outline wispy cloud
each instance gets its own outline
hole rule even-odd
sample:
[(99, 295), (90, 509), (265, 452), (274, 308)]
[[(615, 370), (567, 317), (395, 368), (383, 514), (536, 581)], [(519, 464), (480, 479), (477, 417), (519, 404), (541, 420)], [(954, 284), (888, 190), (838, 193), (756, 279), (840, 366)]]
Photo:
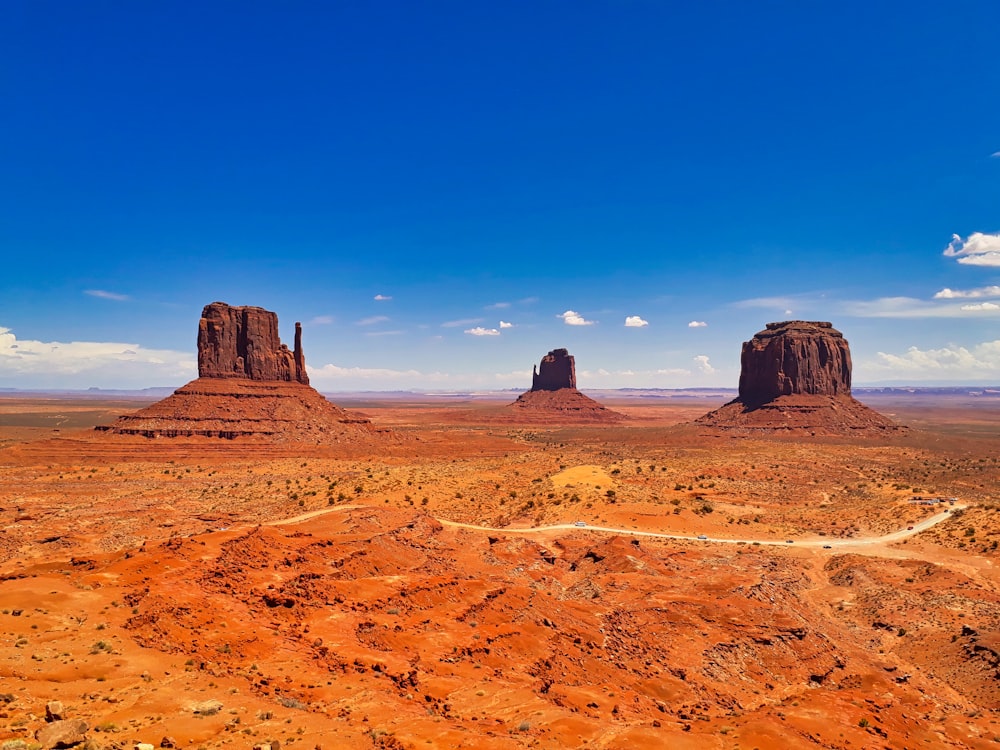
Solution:
[(952, 240), (942, 253), (948, 257), (956, 257), (959, 264), (993, 267), (1000, 267), (1000, 235), (975, 232), (964, 240), (957, 234), (953, 235)]
[(1000, 158), (1000, 151), (998, 151), (991, 154), (991, 157), (996, 158)]
[(960, 308), (964, 311), (977, 312), (991, 312), (1000, 311), (1000, 305), (992, 302), (983, 302), (972, 304), (964, 305)]
[(416, 370), (399, 370), (379, 368), (344, 367), (333, 364), (326, 364), (319, 368), (310, 368), (310, 377), (317, 376), (323, 378), (349, 378), (374, 379), (404, 377), (417, 377), (423, 374)]
[(388, 295), (377, 294), (372, 298), (376, 301), (389, 301), (393, 299), (393, 297)]
[(135, 343), (99, 342), (45, 342), (34, 340), (18, 340), (11, 329), (0, 326), (0, 381), (26, 387), (52, 384), (67, 376), (85, 377), (89, 379), (86, 385), (109, 387), (126, 384), (132, 387), (161, 383), (171, 384), (194, 377), (197, 371), (194, 357), (189, 353), (169, 350), (149, 349)]
[(403, 330), (384, 330), (382, 331), (370, 331), (365, 333), (366, 336), (371, 337), (392, 336), (401, 335), (406, 332)]
[(693, 320), (687, 324), (689, 328), (699, 328), (708, 326), (707, 322), (701, 321), (697, 321)]
[(913, 346), (901, 354), (878, 352), (876, 360), (872, 362), (859, 363), (867, 376), (924, 379), (967, 379), (971, 377), (1000, 377), (1000, 340), (979, 343), (971, 348), (952, 344), (938, 349), (923, 349)]
[(316, 325), (331, 325), (334, 321), (334, 317), (329, 315), (323, 315), (312, 318), (309, 322), (309, 324)]
[(508, 329), (513, 327), (512, 323), (501, 320), (499, 322), (499, 328), (502, 329)]
[(365, 326), (375, 325), (380, 323), (387, 322), (391, 319), (388, 316), (380, 315), (363, 318), (363, 319), (356, 321), (356, 325)]
[(632, 316), (627, 316), (624, 323), (625, 327), (645, 327), (649, 325), (648, 322), (637, 315)]
[(491, 304), (484, 307), (485, 310), (497, 310), (506, 309), (511, 306), (511, 302), (498, 302)]
[(481, 316), (477, 318), (471, 318), (448, 321), (441, 324), (441, 327), (452, 328), (461, 327), (480, 323), (484, 320)]
[(86, 294), (93, 297), (108, 300), (121, 302), (128, 301), (132, 298), (127, 295), (104, 290), (90, 289), (83, 292)]
[(792, 307), (794, 303), (800, 301), (791, 297), (760, 297), (742, 300), (732, 303), (733, 307), (744, 309), (751, 308), (776, 309), (780, 309), (784, 310)]
[(965, 317), (976, 314), (996, 312), (987, 308), (978, 308), (973, 305), (961, 305), (957, 303), (940, 303), (908, 297), (888, 297), (867, 301), (847, 301), (840, 305), (841, 312), (848, 316), (864, 318), (895, 318), (904, 319)]
[(464, 333), (475, 336), (499, 336), (500, 332), (497, 328), (490, 328), (488, 329), (481, 326), (465, 330)]
[(566, 312), (556, 316), (562, 319), (566, 325), (575, 326), (587, 326), (592, 325), (596, 322), (587, 320), (582, 316), (576, 312), (568, 309)]
[(671, 368), (667, 369), (659, 369), (654, 372), (658, 375), (675, 376), (689, 376), (692, 374), (690, 370), (682, 368)]
[(692, 358), (696, 365), (697, 369), (704, 374), (710, 375), (716, 372), (715, 368), (710, 363), (710, 358), (706, 355), (698, 355)]
[(522, 305), (530, 305), (534, 304), (538, 302), (540, 298), (536, 296), (530, 296), (518, 300), (518, 303)]
[(1000, 297), (1000, 286), (993, 285), (969, 290), (953, 290), (949, 288), (945, 288), (934, 294), (934, 299), (966, 299)]

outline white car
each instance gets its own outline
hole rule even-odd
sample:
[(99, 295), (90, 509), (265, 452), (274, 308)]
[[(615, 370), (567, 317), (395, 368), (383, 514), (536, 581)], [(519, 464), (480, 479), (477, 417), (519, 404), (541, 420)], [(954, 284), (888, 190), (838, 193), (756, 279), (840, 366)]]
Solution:
[(577, 521), (573, 524), (578, 527), (586, 527), (587, 525), (585, 522), (581, 521)]

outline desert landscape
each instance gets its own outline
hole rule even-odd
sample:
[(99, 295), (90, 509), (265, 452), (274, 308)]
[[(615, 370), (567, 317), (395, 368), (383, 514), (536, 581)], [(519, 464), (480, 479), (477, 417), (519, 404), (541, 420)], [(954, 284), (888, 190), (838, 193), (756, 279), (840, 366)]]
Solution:
[(4, 748), (74, 746), (98, 748), (166, 747), (509, 748), (991, 748), (1000, 742), (1000, 582), (997, 569), (1000, 398), (988, 390), (885, 389), (850, 395), (848, 351), (834, 369), (820, 352), (833, 335), (817, 325), (787, 326), (779, 340), (800, 366), (759, 422), (721, 418), (761, 383), (750, 376), (738, 391), (607, 391), (585, 396), (576, 391), (571, 355), (560, 349), (546, 355), (566, 380), (541, 388), (535, 412), (513, 393), (346, 395), (315, 405), (298, 336), (293, 354), (274, 337), (251, 350), (276, 355), (253, 366), (238, 341), (206, 330), (206, 318), (226, 330), (256, 316), (252, 308), (207, 308), (199, 332), (200, 378), (167, 397), (7, 393), (0, 396), (0, 736)]

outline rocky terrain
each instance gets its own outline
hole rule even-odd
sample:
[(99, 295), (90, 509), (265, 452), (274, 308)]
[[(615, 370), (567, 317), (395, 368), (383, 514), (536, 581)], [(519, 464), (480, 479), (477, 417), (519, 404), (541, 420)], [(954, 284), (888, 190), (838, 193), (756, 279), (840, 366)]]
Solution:
[[(687, 748), (991, 748), (999, 734), (1000, 506), (992, 495), (1000, 474), (995, 432), (959, 431), (985, 417), (983, 405), (946, 414), (947, 434), (933, 431), (934, 410), (920, 405), (927, 427), (860, 442), (845, 436), (707, 434), (683, 423), (691, 406), (661, 407), (643, 421), (644, 402), (634, 402), (628, 423), (565, 425), (472, 423), (462, 406), (430, 412), (418, 404), (367, 409), (374, 424), (391, 424), (413, 439), (365, 448), (210, 439), (128, 440), (67, 428), (45, 440), (13, 441), (0, 452), (0, 621), (0, 742), (43, 743), (66, 720), (90, 748), (255, 746), (372, 748), (670, 747)], [(675, 534), (676, 540), (639, 535), (641, 531)], [(944, 507), (946, 520), (922, 530)]]
[(363, 442), (387, 436), (387, 430), (375, 430), (364, 416), (351, 414), (331, 403), (310, 386), (302, 346), (302, 327), (296, 322), (294, 350), (290, 351), (279, 339), (277, 314), (258, 307), (234, 307), (221, 302), (206, 305), (199, 323), (197, 342), (199, 377), (176, 391), (169, 397), (135, 413), (122, 416), (111, 424), (97, 429), (116, 435), (155, 438), (207, 437), (212, 438), (247, 438), (277, 441), (328, 443)]
[(543, 357), (538, 367), (533, 368), (532, 388), (518, 397), (509, 407), (508, 419), (529, 422), (614, 422), (623, 420), (624, 416), (606, 407), (577, 390), (574, 357), (565, 349), (554, 349)]
[(851, 394), (851, 358), (847, 339), (828, 322), (787, 321), (769, 324), (742, 347), (738, 398), (695, 421), (699, 424), (718, 429), (790, 431), (803, 434), (857, 434), (903, 429), (899, 425), (854, 399)]

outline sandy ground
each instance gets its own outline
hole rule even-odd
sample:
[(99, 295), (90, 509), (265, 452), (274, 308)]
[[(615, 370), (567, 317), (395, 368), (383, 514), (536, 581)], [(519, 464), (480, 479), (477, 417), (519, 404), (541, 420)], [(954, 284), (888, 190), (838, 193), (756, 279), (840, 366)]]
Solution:
[[(170, 738), (178, 747), (248, 747), (268, 739), (302, 747), (515, 747), (828, 748), (995, 747), (1000, 734), (1000, 592), (996, 566), (1000, 519), (997, 419), (977, 404), (891, 404), (898, 418), (915, 417), (920, 426), (904, 436), (853, 439), (714, 435), (684, 425), (717, 403), (608, 402), (631, 420), (613, 426), (499, 425), (490, 419), (502, 403), (368, 403), (363, 410), (373, 421), (414, 437), (367, 453), (236, 441), (118, 439), (82, 428), (135, 405), (4, 399), (0, 413), (0, 711), (0, 742), (33, 741), (49, 700), (62, 700), (67, 718), (84, 718), (92, 747), (123, 747)], [(919, 505), (917, 498), (956, 498), (956, 504)], [(76, 427), (50, 421), (75, 413)]]

